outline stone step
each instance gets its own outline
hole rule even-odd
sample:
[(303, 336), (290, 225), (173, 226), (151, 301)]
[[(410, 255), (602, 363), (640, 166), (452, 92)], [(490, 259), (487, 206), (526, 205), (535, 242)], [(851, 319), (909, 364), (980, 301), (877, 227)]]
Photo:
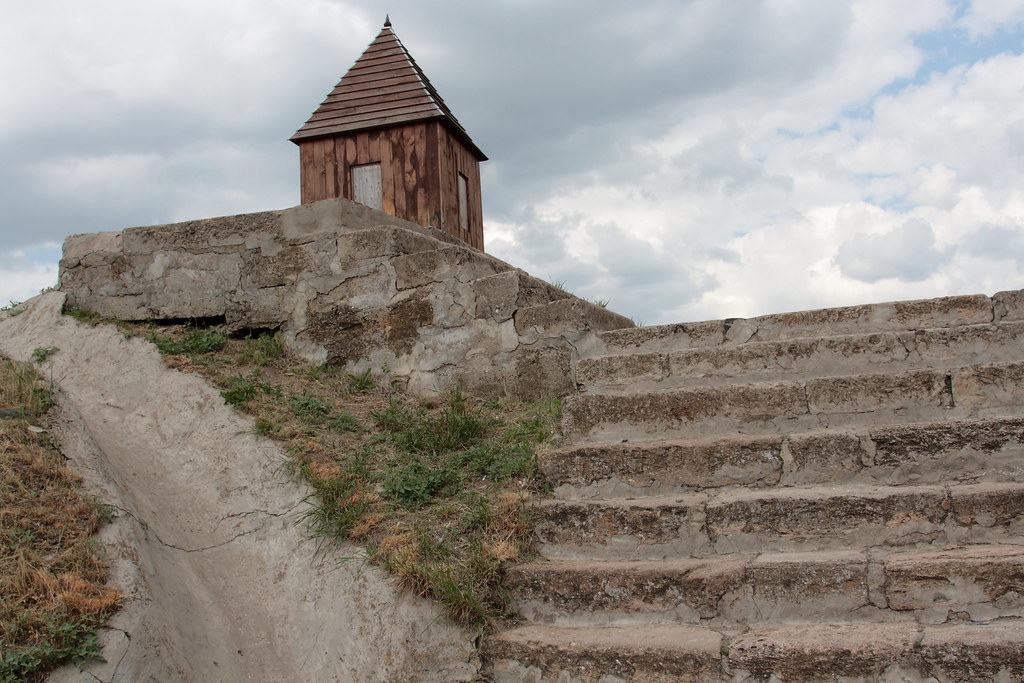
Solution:
[(735, 485), (762, 487), (834, 483), (849, 484), (901, 485), (945, 482), (1024, 481), (1024, 417), (915, 423), (844, 430), (823, 430), (791, 435), (763, 435), (631, 443), (578, 445), (541, 454), (539, 467), (558, 498), (632, 497), (683, 493), (699, 488), (718, 488)]
[(810, 552), (822, 550), (909, 547), (942, 547), (986, 543), (1024, 543), (1024, 484), (1013, 482), (987, 482), (976, 484), (932, 484), (913, 486), (814, 486), (767, 489), (728, 488), (716, 491), (631, 499), (571, 500), (545, 500), (536, 507), (536, 529), (542, 555), (550, 559), (581, 560), (658, 560), (758, 552)]
[(519, 309), (514, 315), (516, 331), (523, 336), (542, 333), (549, 335), (557, 334), (583, 336), (585, 332), (598, 332), (629, 327), (633, 327), (635, 323), (630, 319), (591, 302), (573, 296), (543, 304)]
[(805, 377), (825, 377), (866, 372), (881, 372), (893, 368), (900, 370), (951, 367), (979, 363), (1019, 361), (1024, 340), (1024, 321), (998, 324), (982, 324), (923, 330), (793, 339), (704, 348), (694, 348), (671, 351), (613, 355), (580, 360), (577, 367), (577, 380), (584, 391), (607, 393), (785, 379), (798, 375)]
[(781, 434), (877, 424), (1011, 416), (1024, 409), (1024, 362), (959, 367), (946, 370), (923, 370), (807, 379), (640, 392), (633, 394), (582, 394), (565, 399), (562, 431), (575, 443), (607, 443), (747, 434)]
[(736, 636), (697, 626), (658, 625), (623, 628), (580, 627), (576, 628), (528, 625), (491, 636), (485, 641), (484, 654), (488, 673), (496, 683), (527, 681), (635, 682), (791, 681), (1012, 681), (1024, 679), (1024, 624), (1019, 618), (984, 624), (956, 624), (923, 627), (911, 624), (806, 625), (759, 629)]
[(382, 260), (392, 257), (430, 251), (453, 246), (442, 241), (435, 236), (424, 234), (400, 227), (390, 226), (377, 226), (341, 234), (337, 236), (338, 257), (346, 264), (370, 260)]
[(983, 295), (971, 295), (833, 308), (768, 315), (747, 319), (739, 318), (655, 326), (610, 332), (600, 335), (605, 344), (599, 353), (612, 354), (671, 350), (798, 338), (926, 329), (995, 322), (1024, 320), (1024, 290), (1003, 291), (990, 297)]
[(813, 553), (765, 553), (755, 556), (729, 556), (701, 559), (607, 562), (585, 561), (558, 561), (518, 565), (507, 570), (505, 586), (514, 592), (518, 614), (530, 622), (574, 626), (595, 626), (667, 623), (724, 626), (752, 626), (779, 623), (918, 621), (935, 625), (963, 615), (974, 621), (1024, 616), (1024, 546), (977, 545), (950, 550), (879, 553), (863, 551), (829, 551)]
[(486, 663), (485, 672), (494, 683), (548, 682), (553, 683), (610, 683), (614, 681), (657, 682), (685, 682), (720, 681), (724, 673), (722, 658), (723, 640), (721, 634), (705, 628), (689, 626), (646, 626), (627, 629), (603, 628), (569, 628), (529, 625), (490, 636), (485, 641), (482, 654)]
[(401, 255), (391, 259), (396, 278), (396, 286), (399, 291), (422, 286), (451, 279), (460, 282), (466, 282), (514, 269), (509, 264), (471, 248), (452, 245), (430, 250)]

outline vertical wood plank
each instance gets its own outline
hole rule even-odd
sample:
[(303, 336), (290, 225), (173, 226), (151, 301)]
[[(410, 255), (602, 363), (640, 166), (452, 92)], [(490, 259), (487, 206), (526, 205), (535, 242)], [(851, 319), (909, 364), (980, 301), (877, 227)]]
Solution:
[(382, 207), (385, 212), (391, 215), (396, 215), (395, 200), (395, 166), (396, 168), (393, 140), (393, 129), (380, 132), (378, 140), (382, 172)]
[(394, 128), (393, 133), (393, 164), (395, 216), (404, 218), (406, 209), (405, 176), (406, 171), (405, 144), (404, 128)]
[(350, 191), (347, 187), (348, 181), (345, 160), (345, 145), (344, 138), (338, 137), (334, 139), (335, 177), (335, 185), (337, 192), (336, 196), (344, 198), (350, 196)]
[(351, 180), (351, 168), (356, 164), (356, 144), (353, 137), (347, 136), (345, 140), (344, 171), (346, 182), (346, 191), (344, 198), (349, 199), (353, 199), (353, 192)]
[(438, 149), (439, 158), (438, 189), (438, 198), (441, 215), (441, 222), (440, 227), (448, 233), (452, 224), (449, 200), (452, 169), (449, 147), (450, 143), (448, 131), (443, 126), (439, 126), (438, 135), (439, 140)]
[(416, 221), (416, 189), (418, 182), (418, 175), (415, 161), (416, 151), (416, 136), (414, 127), (407, 127), (404, 132), (404, 151), (403, 160), (405, 175), (404, 181), (405, 199), (405, 206), (402, 218), (409, 220)]
[(367, 132), (368, 142), (368, 150), (369, 162), (382, 161), (380, 142), (380, 132), (376, 130)]
[(428, 195), (436, 178), (429, 172), (426, 164), (427, 157), (426, 140), (426, 122), (420, 122), (415, 129), (415, 143), (413, 155), (413, 162), (415, 169), (415, 180), (413, 188), (415, 194), (414, 209), (415, 216), (414, 221), (421, 225), (429, 225), (430, 220)]
[(356, 134), (356, 164), (365, 164), (374, 161), (370, 158), (369, 151), (369, 143), (368, 134), (365, 130)]
[(312, 201), (318, 201), (326, 199), (326, 171), (324, 163), (324, 158), (325, 144), (323, 139), (318, 139), (313, 141), (313, 161), (312, 163), (314, 171), (313, 178), (313, 197)]
[(441, 199), (443, 183), (440, 166), (438, 130), (440, 126), (439, 122), (435, 120), (427, 123), (425, 127), (425, 158), (423, 164), (425, 180), (429, 178), (426, 200), (427, 204), (424, 210), (428, 225), (439, 228), (442, 226), (441, 213)]
[(325, 198), (335, 198), (340, 197), (337, 182), (337, 168), (338, 164), (335, 152), (335, 145), (333, 137), (323, 140), (324, 154), (325, 184)]
[(301, 203), (308, 203), (313, 201), (313, 160), (312, 147), (310, 142), (302, 142), (299, 147), (300, 155), (300, 199)]

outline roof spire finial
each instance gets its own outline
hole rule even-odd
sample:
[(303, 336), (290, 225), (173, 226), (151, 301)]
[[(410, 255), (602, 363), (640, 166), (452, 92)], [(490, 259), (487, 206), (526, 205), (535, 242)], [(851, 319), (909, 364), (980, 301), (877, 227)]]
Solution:
[(384, 27), (386, 28), (390, 28), (391, 26), (391, 22), (389, 16), (389, 14), (386, 14), (386, 18), (384, 23)]

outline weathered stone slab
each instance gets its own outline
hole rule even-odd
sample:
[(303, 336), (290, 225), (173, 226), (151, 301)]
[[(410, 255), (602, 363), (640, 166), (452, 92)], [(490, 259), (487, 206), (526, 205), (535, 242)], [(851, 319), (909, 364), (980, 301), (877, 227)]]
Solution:
[(902, 624), (869, 624), (829, 625), (815, 624), (756, 630), (732, 639), (728, 643), (728, 662), (733, 669), (747, 672), (764, 680), (773, 677), (777, 680), (811, 681), (825, 678), (822, 674), (826, 672), (828, 678), (847, 676), (852, 680), (884, 680), (883, 675), (889, 667), (898, 667), (907, 656), (914, 654), (914, 645), (921, 635), (917, 626)]
[(631, 327), (635, 324), (630, 319), (587, 301), (573, 297), (560, 299), (554, 302), (519, 309), (515, 315), (516, 329), (522, 334), (527, 335), (536, 334), (542, 330), (551, 332), (562, 333), (581, 331), (591, 331), (598, 332), (606, 330)]
[(884, 591), (889, 609), (920, 612), (918, 618), (926, 623), (943, 623), (964, 613), (973, 621), (985, 621), (997, 618), (1024, 616), (1024, 546), (1001, 546), (982, 545), (950, 550), (903, 553), (884, 559), (885, 580)]
[(603, 332), (599, 337), (606, 345), (605, 351), (610, 354), (660, 351), (669, 348), (685, 348), (714, 346), (723, 343), (726, 329), (725, 321), (721, 320), (639, 327), (627, 329), (617, 329)]
[[(813, 337), (824, 337), (926, 329), (961, 325), (991, 323), (995, 320), (994, 300), (984, 295), (969, 295), (813, 310), (769, 315), (746, 319), (741, 318), (645, 327), (601, 335), (609, 354), (642, 351), (657, 351)], [(999, 293), (1000, 310), (1015, 311), (1004, 315), (1006, 320), (1020, 320), (1020, 293)]]
[(721, 664), (721, 636), (714, 632), (696, 627), (674, 626), (639, 626), (628, 629), (576, 628), (568, 629), (540, 626), (525, 626), (492, 636), (486, 642), (485, 655), (491, 664), (488, 673), (496, 683), (508, 683), (526, 681), (561, 683), (609, 683), (613, 681), (656, 683), (698, 683), (720, 679), (723, 674)]
[(967, 683), (978, 681), (1015, 681), (1024, 680), (1024, 620), (1009, 620), (990, 623), (962, 624), (925, 628), (920, 641), (920, 657), (926, 667), (927, 672), (945, 680)]
[(716, 487), (739, 484), (754, 485), (770, 485), (778, 482), (783, 470), (782, 437), (753, 437), (691, 441), (661, 441), (649, 443), (585, 445), (548, 452), (541, 456), (539, 467), (552, 487), (585, 487), (604, 480), (614, 480), (637, 491), (664, 488)]
[(996, 320), (1010, 321), (1017, 320), (1024, 320), (1024, 290), (1011, 290), (996, 293), (992, 298), (994, 309), (994, 316)]
[(398, 290), (402, 290), (451, 279), (466, 282), (512, 269), (509, 265), (466, 247), (448, 246), (436, 249), (397, 256), (391, 261), (396, 273)]
[(673, 388), (775, 380), (796, 377), (824, 377), (942, 367), (955, 367), (971, 364), (1018, 360), (1024, 340), (1024, 323), (1011, 322), (924, 330), (792, 339), (703, 348), (684, 348), (671, 351), (608, 355), (580, 360), (578, 371), (579, 381), (587, 392), (630, 392), (646, 388)]

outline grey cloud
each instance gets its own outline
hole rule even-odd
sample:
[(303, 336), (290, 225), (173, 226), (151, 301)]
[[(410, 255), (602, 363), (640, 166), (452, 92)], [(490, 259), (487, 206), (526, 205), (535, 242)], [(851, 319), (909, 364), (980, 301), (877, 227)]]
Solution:
[(741, 259), (738, 253), (733, 250), (720, 247), (708, 247), (703, 250), (703, 255), (707, 258), (723, 262), (737, 264), (741, 263)]
[(741, 138), (741, 131), (729, 130), (701, 140), (691, 148), (675, 156), (672, 160), (673, 166), (679, 169), (693, 185), (705, 191), (728, 196), (737, 196), (759, 186), (770, 191), (790, 192), (794, 183), (791, 177), (766, 173), (762, 164), (743, 157), (737, 138)]
[(983, 225), (973, 232), (964, 242), (962, 246), (963, 251), (972, 255), (995, 260), (1007, 260), (1024, 261), (1024, 225), (1014, 222), (1001, 225), (991, 224)]
[(910, 219), (901, 226), (881, 235), (857, 234), (839, 247), (835, 262), (844, 276), (870, 283), (889, 278), (893, 278), (907, 282), (920, 282), (930, 277), (952, 257), (952, 250), (940, 250), (936, 248), (933, 229), (927, 222), (919, 219)]

